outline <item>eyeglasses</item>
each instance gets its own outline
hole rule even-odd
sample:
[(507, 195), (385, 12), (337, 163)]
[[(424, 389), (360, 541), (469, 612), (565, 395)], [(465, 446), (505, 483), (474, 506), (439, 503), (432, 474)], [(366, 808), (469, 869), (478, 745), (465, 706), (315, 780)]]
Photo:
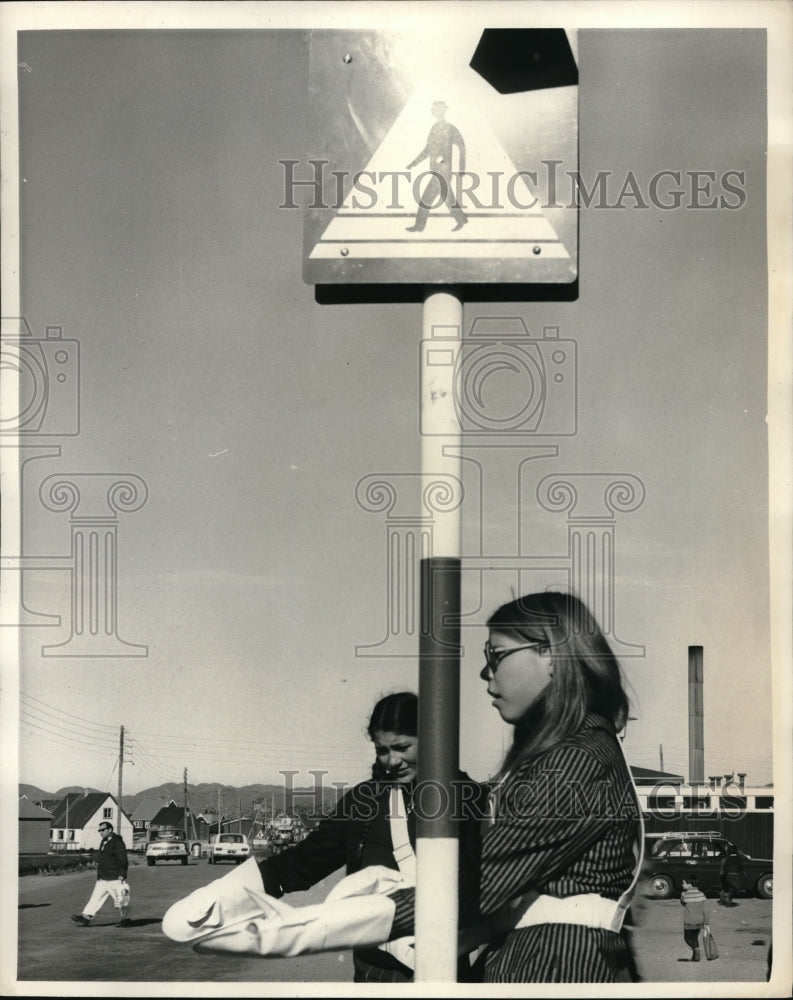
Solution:
[(489, 640), (484, 644), (484, 654), (487, 667), (495, 674), (498, 668), (499, 663), (506, 657), (516, 652), (529, 649), (540, 650), (547, 650), (549, 647), (547, 643), (535, 642), (514, 647), (504, 648), (499, 648), (493, 647)]

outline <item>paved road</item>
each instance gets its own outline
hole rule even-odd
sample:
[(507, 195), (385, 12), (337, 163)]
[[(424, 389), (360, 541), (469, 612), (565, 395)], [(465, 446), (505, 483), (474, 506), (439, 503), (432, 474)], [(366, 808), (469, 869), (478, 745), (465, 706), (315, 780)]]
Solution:
[[(132, 897), (129, 928), (117, 928), (117, 913), (108, 901), (86, 929), (71, 921), (71, 914), (81, 912), (96, 879), (95, 869), (58, 876), (28, 876), (19, 880), (19, 912), (18, 979), (59, 981), (232, 982), (323, 982), (352, 980), (352, 962), (349, 953), (328, 953), (291, 959), (264, 960), (224, 955), (199, 955), (188, 945), (175, 943), (161, 933), (161, 917), (172, 903), (230, 870), (231, 866), (209, 866), (205, 860), (191, 860), (188, 866), (170, 863), (149, 867), (138, 859), (131, 860), (128, 879)], [(336, 879), (332, 877), (304, 894), (295, 894), (292, 901), (318, 902), (326, 895)]]
[[(35, 981), (202, 982), (264, 983), (269, 982), (351, 982), (352, 965), (349, 953), (330, 953), (293, 959), (266, 960), (217, 955), (198, 955), (190, 946), (173, 943), (161, 933), (161, 916), (172, 902), (221, 875), (225, 869), (192, 859), (188, 867), (164, 863), (151, 869), (135, 858), (128, 877), (132, 891), (131, 928), (122, 929), (115, 927), (116, 914), (107, 902), (90, 928), (81, 928), (70, 920), (71, 913), (79, 912), (90, 893), (96, 875), (92, 870), (60, 876), (29, 876), (19, 880), (19, 956), (18, 979)], [(771, 940), (771, 902), (754, 899), (740, 899), (737, 906), (728, 910), (711, 901), (711, 924), (721, 952), (719, 960), (694, 964), (683, 960), (690, 954), (682, 938), (682, 909), (677, 899), (661, 901), (646, 898), (640, 891), (634, 905), (634, 939), (638, 970), (644, 982), (688, 982), (692, 984), (722, 982), (765, 982), (768, 945)], [(295, 894), (290, 901), (316, 902), (324, 897), (336, 880), (334, 876), (305, 894)]]

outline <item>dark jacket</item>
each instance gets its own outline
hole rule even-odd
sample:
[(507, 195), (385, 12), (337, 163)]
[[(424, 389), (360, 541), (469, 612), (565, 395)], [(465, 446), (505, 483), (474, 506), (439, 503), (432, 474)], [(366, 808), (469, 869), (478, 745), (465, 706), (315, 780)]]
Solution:
[(93, 859), (97, 866), (97, 880), (114, 880), (120, 878), (126, 879), (128, 871), (128, 862), (127, 853), (122, 837), (115, 833), (102, 842), (99, 848), (93, 851)]
[[(388, 811), (389, 794), (392, 786), (390, 782), (366, 781), (355, 786), (343, 796), (331, 816), (325, 819), (300, 843), (260, 863), (265, 889), (269, 894), (278, 897), (285, 893), (308, 889), (343, 866), (349, 874), (372, 865), (381, 865), (394, 869), (399, 869), (393, 856)], [(485, 788), (462, 772), (454, 785), (454, 794), (461, 856), (467, 857), (478, 850), (479, 825), (484, 814)], [(414, 847), (416, 834), (416, 815), (408, 801), (408, 832)], [(404, 794), (412, 794), (412, 789), (403, 789)]]
[[(388, 806), (392, 782), (372, 780), (356, 785), (342, 797), (333, 813), (300, 843), (260, 863), (265, 892), (276, 897), (291, 892), (308, 889), (343, 866), (349, 875), (373, 864), (399, 870), (393, 855)], [(475, 868), (479, 842), (479, 830), (485, 807), (486, 789), (462, 771), (451, 789), (460, 845), (460, 870)], [(393, 957), (378, 949), (369, 948), (356, 950), (356, 958), (381, 968), (402, 970), (406, 975), (410, 972)], [(409, 837), (414, 847), (416, 839), (416, 816), (412, 806), (412, 787), (402, 787), (408, 806), (407, 820)]]

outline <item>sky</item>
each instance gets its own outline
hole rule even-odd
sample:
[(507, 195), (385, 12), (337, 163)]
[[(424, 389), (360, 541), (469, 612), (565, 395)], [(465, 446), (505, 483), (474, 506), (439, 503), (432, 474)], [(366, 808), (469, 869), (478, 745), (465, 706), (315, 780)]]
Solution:
[[(19, 780), (51, 792), (68, 784), (117, 789), (120, 730), (125, 727), (124, 793), (170, 781), (248, 783), (277, 781), (281, 769), (298, 770), (297, 784), (319, 768), (337, 782), (366, 777), (373, 758), (365, 732), (370, 707), (384, 693), (418, 686), (415, 637), (388, 637), (387, 529), (420, 516), (419, 366), (423, 311), (413, 303), (319, 305), (302, 277), (303, 210), (284, 209), (284, 159), (306, 163), (321, 146), (309, 85), (309, 40), (304, 21), (295, 30), (31, 31), (19, 35), (19, 310), (36, 339), (59, 326), (73, 366), (79, 349), (79, 434), (59, 432), (74, 419), (75, 399), (59, 394), (43, 432), (29, 438), (21, 485), (22, 554), (38, 562), (23, 574), (23, 598), (31, 616), (19, 633)], [(688, 647), (703, 646), (705, 774), (745, 772), (750, 785), (773, 781), (767, 396), (766, 37), (763, 31), (597, 28), (578, 32), (580, 171), (588, 181), (606, 172), (609, 203), (579, 210), (579, 296), (574, 302), (465, 302), (464, 337), (521, 322), (538, 343), (550, 327), (576, 352), (577, 431), (485, 439), (469, 434), (463, 443), (463, 640), (460, 761), (478, 779), (493, 774), (509, 740), (478, 679), (486, 617), (516, 589), (566, 585), (569, 522), (576, 516), (600, 518), (593, 531), (613, 533), (613, 635), (634, 703), (623, 747), (631, 764), (688, 774)], [(71, 632), (70, 510), (47, 492), (54, 480), (76, 476), (101, 509), (109, 482), (132, 477), (133, 509), (115, 512), (117, 615), (114, 655), (59, 655)], [(536, 490), (551, 475), (598, 494), (572, 511), (543, 508)], [(682, 206), (669, 210), (651, 202), (648, 186), (663, 170), (681, 173)], [(387, 515), (360, 502), (367, 476), (395, 483), (398, 505)], [(601, 503), (606, 484), (622, 481), (635, 491), (634, 509), (614, 512)], [(693, 170), (714, 174), (706, 195), (731, 207), (698, 208)], [(613, 207), (629, 173), (644, 196)], [(521, 387), (505, 377), (498, 390), (505, 409)], [(519, 555), (528, 557), (521, 573), (498, 566)]]

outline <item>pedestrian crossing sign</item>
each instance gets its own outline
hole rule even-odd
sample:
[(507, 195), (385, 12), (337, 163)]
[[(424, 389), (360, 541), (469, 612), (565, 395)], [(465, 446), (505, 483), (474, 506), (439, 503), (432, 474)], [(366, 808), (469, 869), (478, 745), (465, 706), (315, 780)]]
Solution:
[(313, 31), (310, 43), (310, 94), (313, 119), (308, 157), (283, 161), (285, 208), (301, 207), (304, 213), (304, 278), (310, 284), (571, 284), (579, 273), (577, 208), (569, 196), (578, 167), (576, 38), (563, 30), (454, 30), (445, 40), (374, 31)]

